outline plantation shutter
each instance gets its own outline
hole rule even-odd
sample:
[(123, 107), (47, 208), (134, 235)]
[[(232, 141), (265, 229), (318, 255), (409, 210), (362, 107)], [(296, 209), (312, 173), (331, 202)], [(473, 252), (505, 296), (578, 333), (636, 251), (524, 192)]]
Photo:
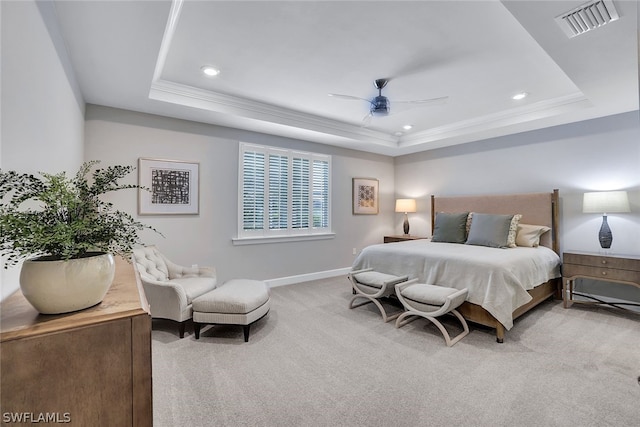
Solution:
[(308, 158), (293, 157), (292, 184), (292, 229), (306, 229), (310, 227), (310, 223), (309, 219), (310, 215), (310, 162)]
[(240, 142), (239, 164), (238, 239), (247, 239), (272, 237), (277, 238), (291, 236), (296, 238), (307, 235), (322, 235), (331, 233), (330, 197), (331, 156), (295, 151), (288, 149), (263, 146)]
[(329, 228), (329, 162), (325, 160), (313, 160), (313, 228)]
[(251, 151), (245, 151), (243, 154), (243, 160), (242, 165), (243, 171), (242, 180), (243, 184), (242, 191), (242, 216), (243, 230), (260, 230), (264, 229), (265, 198), (265, 154), (261, 152)]
[(286, 230), (288, 227), (288, 208), (289, 162), (288, 156), (284, 155), (269, 154), (269, 230)]

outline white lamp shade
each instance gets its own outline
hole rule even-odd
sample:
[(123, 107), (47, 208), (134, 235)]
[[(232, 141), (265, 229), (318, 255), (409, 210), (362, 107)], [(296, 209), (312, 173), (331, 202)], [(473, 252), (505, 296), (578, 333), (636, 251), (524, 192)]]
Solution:
[(610, 191), (606, 192), (590, 192), (584, 193), (583, 204), (583, 213), (617, 213), (630, 212), (630, 207), (627, 192), (625, 191)]
[(416, 212), (416, 200), (414, 199), (397, 199), (396, 202), (395, 208), (395, 212), (412, 213)]

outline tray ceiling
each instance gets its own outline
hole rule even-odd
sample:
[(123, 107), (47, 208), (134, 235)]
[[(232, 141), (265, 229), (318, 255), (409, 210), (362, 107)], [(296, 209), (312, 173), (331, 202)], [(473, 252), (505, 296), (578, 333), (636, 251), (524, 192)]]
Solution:
[[(636, 1), (614, 1), (620, 19), (570, 39), (555, 18), (584, 3), (572, 1), (140, 1), (55, 1), (58, 22), (86, 102), (323, 143), (394, 156), (594, 118), (638, 109), (638, 14)], [(391, 79), (382, 93), (391, 101), (391, 115), (363, 121), (370, 108), (366, 100), (378, 95), (372, 81), (378, 78)], [(448, 96), (447, 103), (424, 104), (398, 103), (404, 101), (434, 98)], [(206, 77), (200, 68), (210, 64), (221, 71), (217, 77)], [(363, 100), (330, 97), (330, 93), (351, 95)], [(529, 95), (518, 101), (511, 98), (519, 91)]]

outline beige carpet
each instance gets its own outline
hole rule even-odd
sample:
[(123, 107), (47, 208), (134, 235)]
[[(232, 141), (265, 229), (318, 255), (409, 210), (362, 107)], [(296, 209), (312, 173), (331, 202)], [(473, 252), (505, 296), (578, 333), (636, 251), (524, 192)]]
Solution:
[[(400, 329), (383, 322), (372, 304), (351, 310), (347, 308), (351, 293), (346, 276), (271, 289), (272, 311), (252, 328), (249, 343), (244, 343), (241, 327), (218, 326), (203, 330), (200, 340), (196, 341), (191, 330), (181, 341), (174, 326), (166, 321), (154, 321), (153, 344), (154, 426), (386, 426), (640, 426), (640, 317), (601, 308), (563, 308), (559, 301), (549, 301), (518, 320), (502, 344), (496, 344), (493, 332), (471, 324), (471, 334), (449, 349), (435, 326), (422, 318)], [(442, 322), (450, 329), (458, 327), (453, 317)]]

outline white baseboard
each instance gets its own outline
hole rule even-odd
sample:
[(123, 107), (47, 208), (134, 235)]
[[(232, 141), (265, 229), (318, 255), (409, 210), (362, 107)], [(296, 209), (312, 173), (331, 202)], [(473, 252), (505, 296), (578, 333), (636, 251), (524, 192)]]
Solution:
[(351, 271), (351, 267), (337, 269), (324, 271), (292, 276), (266, 280), (265, 281), (270, 288), (281, 286), (288, 285), (327, 278), (336, 277), (341, 275), (345, 275), (345, 279), (349, 271)]

